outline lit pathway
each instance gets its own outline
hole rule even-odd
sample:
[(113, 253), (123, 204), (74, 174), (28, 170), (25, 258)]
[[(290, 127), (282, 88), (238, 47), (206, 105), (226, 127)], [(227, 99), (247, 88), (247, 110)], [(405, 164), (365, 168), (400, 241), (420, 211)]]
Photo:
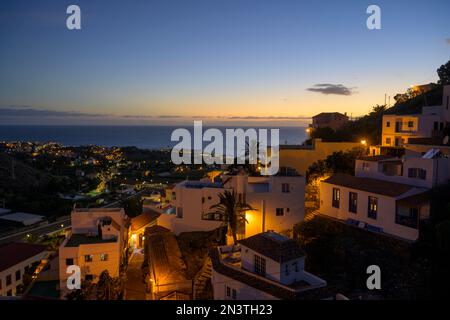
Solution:
[(125, 295), (125, 300), (146, 300), (145, 283), (143, 282), (143, 278), (141, 268), (142, 264), (144, 260), (144, 255), (140, 253), (135, 252), (132, 257), (130, 262), (129, 262), (126, 274)]

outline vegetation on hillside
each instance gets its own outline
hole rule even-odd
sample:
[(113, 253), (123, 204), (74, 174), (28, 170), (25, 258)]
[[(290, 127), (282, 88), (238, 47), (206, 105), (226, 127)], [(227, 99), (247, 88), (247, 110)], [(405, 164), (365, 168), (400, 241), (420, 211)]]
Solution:
[[(400, 93), (394, 96), (396, 102), (394, 106), (388, 109), (386, 105), (375, 105), (370, 113), (354, 121), (350, 121), (340, 129), (336, 130), (329, 128), (322, 128), (314, 129), (311, 133), (311, 139), (320, 138), (326, 141), (352, 141), (357, 142), (363, 139), (367, 141), (370, 145), (375, 145), (380, 144), (381, 140), (382, 126), (382, 118), (384, 114), (413, 114), (420, 113), (423, 106), (434, 106), (442, 104), (442, 86), (450, 84), (450, 60), (437, 70), (439, 80), (437, 84), (429, 84), (429, 91), (423, 91), (418, 87), (412, 87), (407, 89), (405, 93)], [(306, 144), (311, 143), (311, 140), (307, 140)]]

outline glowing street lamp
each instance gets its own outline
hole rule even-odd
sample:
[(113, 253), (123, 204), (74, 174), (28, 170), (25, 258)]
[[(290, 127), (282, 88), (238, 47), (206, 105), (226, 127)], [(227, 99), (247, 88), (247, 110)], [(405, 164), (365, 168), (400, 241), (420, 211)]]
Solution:
[(364, 138), (362, 141), (361, 139), (361, 144), (364, 146), (368, 145), (367, 144), (367, 142)]

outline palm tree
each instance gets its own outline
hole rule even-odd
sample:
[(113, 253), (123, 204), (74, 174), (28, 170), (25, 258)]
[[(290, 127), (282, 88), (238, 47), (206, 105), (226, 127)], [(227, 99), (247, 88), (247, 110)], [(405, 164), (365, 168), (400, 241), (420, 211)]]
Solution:
[(211, 206), (210, 209), (215, 210), (208, 214), (218, 215), (221, 221), (223, 221), (224, 227), (227, 227), (228, 234), (232, 235), (234, 244), (238, 243), (237, 242), (237, 235), (238, 227), (243, 223), (248, 223), (245, 217), (245, 211), (255, 210), (248, 204), (238, 199), (236, 191), (225, 190), (223, 194), (219, 194), (219, 203)]

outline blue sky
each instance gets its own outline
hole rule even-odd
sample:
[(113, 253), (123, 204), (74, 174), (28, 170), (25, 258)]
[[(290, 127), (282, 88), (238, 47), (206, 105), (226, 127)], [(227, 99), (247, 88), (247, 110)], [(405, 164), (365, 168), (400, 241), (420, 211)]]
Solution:
[[(0, 123), (49, 124), (57, 119), (59, 123), (162, 124), (200, 119), (211, 122), (246, 122), (255, 120), (285, 123), (303, 122), (310, 116), (323, 111), (338, 111), (356, 115), (365, 114), (373, 105), (384, 103), (384, 93), (392, 96), (413, 84), (437, 81), (436, 69), (450, 59), (450, 0), (413, 1), (356, 1), (244, 0), (72, 1), (37, 1), (3, 0), (0, 4), (0, 109)], [(366, 8), (371, 4), (380, 5), (382, 17), (382, 30), (369, 31), (366, 27)], [(82, 30), (70, 31), (66, 28), (66, 9), (72, 3), (81, 7)], [(329, 84), (350, 90), (348, 95), (309, 91), (317, 84)]]

